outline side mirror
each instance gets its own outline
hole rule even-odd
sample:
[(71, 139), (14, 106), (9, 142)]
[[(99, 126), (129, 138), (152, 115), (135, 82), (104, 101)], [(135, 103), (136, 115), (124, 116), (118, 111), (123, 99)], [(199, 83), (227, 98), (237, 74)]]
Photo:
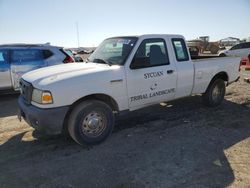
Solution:
[(139, 62), (137, 58), (136, 58), (132, 60), (134, 61), (131, 62), (130, 68), (133, 69), (137, 69), (141, 68), (141, 65), (140, 60)]
[(143, 58), (137, 57), (139, 58), (134, 58), (130, 65), (130, 68), (133, 69), (137, 69), (149, 67), (150, 65), (148, 58), (149, 57), (141, 57)]

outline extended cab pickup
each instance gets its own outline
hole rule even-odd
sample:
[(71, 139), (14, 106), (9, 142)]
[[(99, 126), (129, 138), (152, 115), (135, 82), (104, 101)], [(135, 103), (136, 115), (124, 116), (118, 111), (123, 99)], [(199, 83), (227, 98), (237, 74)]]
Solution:
[(205, 104), (209, 106), (217, 106), (223, 101), (225, 93), (225, 87), (239, 78), (239, 66), (240, 58), (234, 57), (225, 57), (211, 58), (192, 61), (186, 45), (184, 37), (180, 35), (143, 35), (134, 37), (115, 37), (104, 40), (90, 57), (86, 63), (70, 64), (58, 65), (33, 71), (24, 75), (21, 80), (21, 94), (19, 98), (20, 114), (30, 125), (36, 129), (44, 130), (49, 134), (61, 132), (67, 130), (72, 138), (79, 144), (88, 143), (97, 143), (103, 141), (112, 131), (114, 124), (115, 114), (124, 111), (131, 111), (162, 102), (190, 96), (196, 94), (201, 94)]

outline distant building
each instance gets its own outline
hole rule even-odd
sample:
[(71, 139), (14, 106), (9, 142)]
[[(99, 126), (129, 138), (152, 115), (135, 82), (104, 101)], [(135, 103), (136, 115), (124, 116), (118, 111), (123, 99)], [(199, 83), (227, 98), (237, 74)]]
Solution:
[(220, 45), (223, 46), (233, 46), (240, 43), (240, 39), (239, 38), (229, 37), (228, 38), (222, 39), (220, 41)]
[(246, 40), (246, 42), (250, 42), (250, 38), (249, 36)]

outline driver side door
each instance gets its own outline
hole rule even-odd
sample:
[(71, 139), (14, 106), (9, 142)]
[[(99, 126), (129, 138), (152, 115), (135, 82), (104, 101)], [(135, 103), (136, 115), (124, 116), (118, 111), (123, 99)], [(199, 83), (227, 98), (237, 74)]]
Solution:
[(134, 110), (146, 106), (160, 102), (174, 99), (176, 89), (177, 75), (175, 66), (171, 63), (168, 56), (168, 52), (166, 44), (165, 39), (157, 38), (143, 40), (138, 48), (130, 65), (126, 70), (127, 78), (127, 85), (129, 102), (129, 106), (130, 110)]

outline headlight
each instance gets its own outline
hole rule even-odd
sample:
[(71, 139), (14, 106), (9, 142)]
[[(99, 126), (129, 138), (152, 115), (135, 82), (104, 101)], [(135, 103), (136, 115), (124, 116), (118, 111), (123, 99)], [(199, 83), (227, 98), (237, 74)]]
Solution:
[(44, 91), (37, 89), (33, 89), (32, 97), (32, 101), (33, 101), (40, 104), (52, 104), (53, 102), (52, 94), (48, 91)]

